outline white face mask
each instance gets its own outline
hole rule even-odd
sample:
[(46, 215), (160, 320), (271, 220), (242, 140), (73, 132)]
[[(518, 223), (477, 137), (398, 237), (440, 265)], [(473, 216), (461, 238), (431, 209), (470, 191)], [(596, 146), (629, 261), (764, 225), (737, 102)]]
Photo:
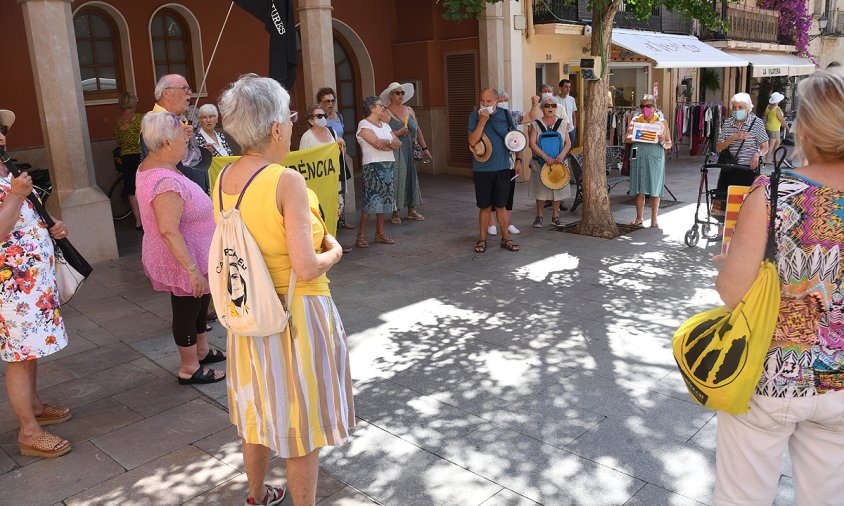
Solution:
[(507, 101), (499, 103), (498, 102), (498, 107), (505, 110), (509, 109), (509, 102), (505, 102)]
[(479, 112), (485, 110), (486, 110), (490, 113), (488, 114), (493, 114), (494, 110), (494, 106), (482, 106), (479, 110)]
[(327, 119), (325, 118), (316, 118), (313, 124), (319, 127), (323, 127), (327, 126)]

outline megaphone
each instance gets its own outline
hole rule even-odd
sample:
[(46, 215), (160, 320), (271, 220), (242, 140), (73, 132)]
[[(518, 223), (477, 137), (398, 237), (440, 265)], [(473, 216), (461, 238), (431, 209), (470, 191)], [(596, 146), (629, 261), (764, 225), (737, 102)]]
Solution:
[(516, 130), (508, 132), (504, 139), (506, 148), (512, 152), (520, 152), (526, 147), (527, 143), (527, 138), (523, 132)]

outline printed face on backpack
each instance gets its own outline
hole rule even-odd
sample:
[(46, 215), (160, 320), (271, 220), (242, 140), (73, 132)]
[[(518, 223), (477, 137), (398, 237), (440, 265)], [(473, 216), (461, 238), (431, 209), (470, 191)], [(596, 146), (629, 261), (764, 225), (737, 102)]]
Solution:
[(229, 277), (228, 282), (229, 294), (234, 305), (241, 309), (244, 304), (245, 300), (245, 286), (238, 267), (236, 264), (232, 263), (229, 269)]

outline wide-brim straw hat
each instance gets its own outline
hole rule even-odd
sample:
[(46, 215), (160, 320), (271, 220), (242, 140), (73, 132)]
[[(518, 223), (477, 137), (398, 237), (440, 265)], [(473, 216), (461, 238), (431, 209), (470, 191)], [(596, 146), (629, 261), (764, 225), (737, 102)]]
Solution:
[(400, 87), (405, 92), (402, 103), (403, 104), (409, 101), (414, 96), (414, 86), (410, 83), (405, 83), (392, 82), (388, 86), (380, 95), (379, 97), (385, 107), (390, 104), (390, 93)]
[(16, 119), (16, 115), (12, 111), (4, 109), (0, 109), (0, 126), (4, 126), (10, 129)]
[(473, 152), (472, 153), (475, 160), (481, 163), (488, 161), (491, 156), (493, 148), (490, 140), (486, 134), (483, 134), (481, 140), (469, 149)]
[(560, 190), (569, 184), (570, 180), (570, 171), (565, 163), (556, 163), (550, 164), (544, 164), (540, 172), (540, 177), (541, 181), (548, 189), (555, 190)]
[(785, 98), (783, 94), (779, 92), (775, 92), (770, 96), (769, 103), (770, 104), (777, 104), (783, 100)]

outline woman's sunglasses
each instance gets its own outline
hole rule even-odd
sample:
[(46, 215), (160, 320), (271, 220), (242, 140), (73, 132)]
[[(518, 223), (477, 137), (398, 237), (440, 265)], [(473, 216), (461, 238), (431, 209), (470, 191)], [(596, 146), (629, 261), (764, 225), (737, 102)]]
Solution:
[(555, 109), (557, 108), (557, 104), (543, 104), (543, 107), (546, 108), (551, 108)]
[(320, 114), (313, 114), (312, 117), (320, 119), (328, 117), (327, 116), (327, 115), (323, 113), (318, 113)]
[(405, 95), (405, 91), (401, 90), (399, 90), (391, 92), (396, 95), (404, 96)]

